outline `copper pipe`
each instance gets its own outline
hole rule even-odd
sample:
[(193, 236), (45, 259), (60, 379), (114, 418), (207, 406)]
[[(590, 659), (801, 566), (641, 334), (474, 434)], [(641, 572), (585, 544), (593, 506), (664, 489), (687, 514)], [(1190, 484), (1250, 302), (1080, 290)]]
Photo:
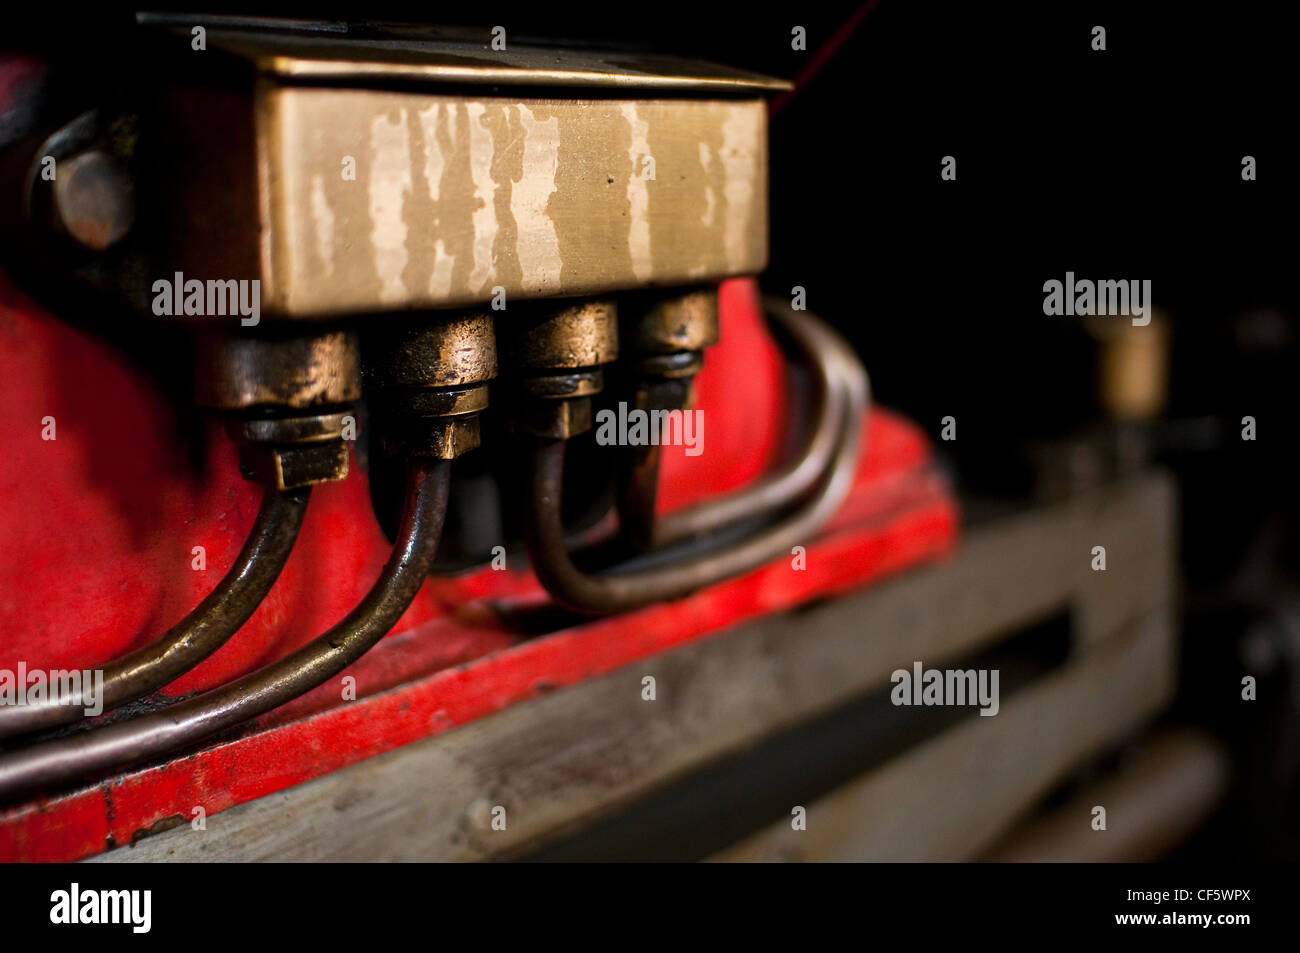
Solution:
[(542, 583), (559, 602), (576, 611), (592, 614), (616, 613), (649, 603), (678, 598), (698, 589), (751, 570), (789, 552), (792, 546), (806, 542), (835, 511), (849, 493), (858, 463), (862, 421), (869, 400), (866, 375), (850, 349), (833, 331), (811, 318), (799, 316), (811, 341), (826, 364), (832, 393), (838, 393), (837, 444), (831, 467), (823, 476), (813, 497), (785, 520), (727, 548), (684, 560), (668, 567), (621, 573), (616, 569), (599, 575), (584, 573), (572, 561), (566, 549), (561, 514), (564, 450), (564, 441), (547, 441), (534, 450), (528, 514), (528, 548), (533, 567)]
[(657, 500), (661, 455), (661, 448), (657, 445), (624, 447), (624, 458), (620, 464), (619, 478), (616, 487), (616, 504), (620, 537), (633, 552), (641, 552), (655, 546)]
[[(216, 651), (248, 620), (276, 581), (300, 532), (310, 497), (310, 487), (289, 491), (266, 490), (252, 531), (231, 568), (210, 594), (160, 639), (102, 667), (103, 683), (99, 698), (105, 711), (161, 689)], [(85, 698), (61, 696), (41, 703), (0, 708), (0, 739), (79, 720), (88, 704)]]
[[(654, 538), (657, 532), (656, 513), (661, 455), (661, 448), (657, 443), (625, 447), (617, 487), (617, 507), (620, 535), (633, 551), (639, 552), (659, 545)], [(636, 409), (648, 411), (684, 410), (689, 402), (691, 383), (689, 379), (642, 379), (636, 386)]]
[(781, 298), (767, 298), (765, 304), (769, 317), (777, 323), (802, 353), (815, 378), (811, 418), (816, 422), (802, 453), (780, 470), (760, 479), (750, 486), (721, 498), (673, 512), (658, 521), (653, 534), (653, 547), (659, 548), (687, 538), (715, 530), (730, 523), (757, 517), (787, 508), (813, 490), (832, 464), (841, 428), (841, 392), (832, 383), (838, 367), (843, 368), (846, 357), (845, 347), (817, 330), (823, 325), (810, 315), (792, 310)]
[(408, 465), (406, 499), (396, 544), (375, 585), (345, 619), (307, 645), (276, 662), (221, 687), (144, 716), (0, 755), (0, 799), (10, 799), (109, 771), (180, 748), (269, 711), (324, 683), (363, 655), (388, 632), (413, 601), (434, 562), (446, 510), (450, 470), (449, 461), (420, 459)]

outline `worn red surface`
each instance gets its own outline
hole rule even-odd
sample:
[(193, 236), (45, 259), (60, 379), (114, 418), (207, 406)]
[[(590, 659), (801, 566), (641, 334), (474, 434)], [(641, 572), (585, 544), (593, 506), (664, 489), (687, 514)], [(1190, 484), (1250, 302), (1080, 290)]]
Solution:
[[(392, 634), (346, 673), (356, 678), (358, 701), (342, 702), (338, 679), (261, 719), (241, 738), (68, 793), (0, 811), (0, 860), (77, 859), (126, 842), (200, 805), (211, 814), (743, 621), (849, 588), (947, 552), (956, 540), (957, 514), (943, 483), (930, 468), (930, 449), (917, 427), (878, 409), (867, 424), (866, 447), (854, 494), (824, 533), (807, 546), (807, 569), (797, 572), (787, 559), (682, 600), (524, 640), (509, 623), (514, 614), (548, 601), (525, 564), (430, 580)], [(194, 468), (177, 438), (174, 414), (152, 383), (132, 371), (110, 348), (41, 312), (0, 274), (0, 406), (4, 406), (0, 488), (0, 668), (86, 668), (149, 641), (192, 607), (222, 575), (251, 525), (259, 491), (238, 476), (234, 452), (215, 426), (209, 434), (205, 464)], [(173, 695), (207, 688), (282, 656), (342, 618), (377, 576), (388, 549), (371, 511), (363, 474), (355, 471), (347, 481), (316, 490), (299, 543), (266, 602), (228, 645), (166, 690)], [(778, 455), (782, 438), (784, 377), (779, 353), (767, 335), (752, 281), (732, 281), (722, 286), (722, 344), (712, 350), (696, 391), (707, 427), (703, 455), (687, 458), (679, 447), (665, 449), (661, 509), (671, 509), (736, 487), (756, 477)], [(191, 569), (196, 545), (206, 548), (206, 571)], [(56, 440), (42, 439), (53, 417)]]

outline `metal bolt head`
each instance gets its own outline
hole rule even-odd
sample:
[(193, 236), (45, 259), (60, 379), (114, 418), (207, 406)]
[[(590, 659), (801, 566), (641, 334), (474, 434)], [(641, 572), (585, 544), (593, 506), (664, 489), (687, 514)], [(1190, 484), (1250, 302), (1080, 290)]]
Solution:
[(102, 252), (121, 240), (129, 232), (135, 217), (134, 187), (129, 175), (120, 161), (104, 151), (88, 150), (58, 163), (52, 188), (53, 210), (57, 223), (70, 237), (89, 250)]

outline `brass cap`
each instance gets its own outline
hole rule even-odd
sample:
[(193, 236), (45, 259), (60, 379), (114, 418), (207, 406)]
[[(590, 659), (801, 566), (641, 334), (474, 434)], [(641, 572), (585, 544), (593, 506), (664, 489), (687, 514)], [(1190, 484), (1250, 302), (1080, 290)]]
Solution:
[(619, 350), (617, 307), (612, 299), (595, 299), (563, 302), (542, 302), (526, 307), (523, 315), (511, 319), (507, 334), (503, 336), (503, 348), (510, 363), (520, 369), (533, 370), (588, 368), (609, 363), (617, 359)]
[(700, 351), (719, 342), (717, 289), (711, 287), (685, 292), (637, 292), (627, 295), (622, 301), (625, 340), (631, 348), (644, 353), (663, 354), (685, 351)]
[(204, 333), (198, 338), (195, 386), (197, 402), (203, 406), (230, 411), (270, 408), (298, 410), (315, 406), (348, 404), (360, 398), (362, 385), (358, 339), (353, 332), (336, 330), (284, 337), (272, 337), (233, 333)]
[(345, 434), (350, 415), (341, 413), (327, 413), (318, 415), (234, 418), (227, 422), (227, 432), (240, 446), (241, 471), (245, 477), (282, 491), (320, 483), (345, 479), (348, 472), (348, 450)]
[(550, 439), (569, 439), (592, 428), (592, 400), (588, 397), (576, 397), (569, 399), (528, 401), (521, 406), (514, 417), (515, 425), (525, 433)]
[(368, 379), (380, 387), (461, 387), (490, 380), (497, 375), (497, 352), (493, 318), (487, 313), (469, 312), (440, 315), (426, 314), (411, 320), (393, 319), (366, 342), (366, 367)]

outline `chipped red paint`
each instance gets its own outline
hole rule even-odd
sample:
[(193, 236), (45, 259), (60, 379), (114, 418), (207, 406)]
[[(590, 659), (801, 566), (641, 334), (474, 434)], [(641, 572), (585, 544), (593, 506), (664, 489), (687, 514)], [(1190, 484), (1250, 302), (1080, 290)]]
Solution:
[[(362, 760), (750, 619), (852, 588), (948, 552), (957, 538), (958, 514), (917, 427), (879, 409), (866, 424), (866, 448), (853, 494), (827, 529), (807, 547), (807, 570), (795, 573), (784, 560), (681, 600), (523, 640), (509, 622), (548, 601), (526, 568), (431, 579), (395, 631), (346, 673), (357, 678), (358, 701), (342, 704), (334, 682), (261, 718), (239, 738), (90, 787), (0, 811), (0, 860), (66, 860), (85, 857), (189, 817), (197, 804), (211, 814)], [(240, 479), (226, 441), (213, 432), (202, 473), (187, 469), (176, 436), (175, 419), (151, 383), (130, 371), (108, 348), (41, 313), (0, 276), (0, 396), (12, 426), (0, 464), (0, 629), (6, 633), (0, 668), (24, 659), (30, 667), (86, 666), (146, 642), (200, 598), (234, 556), (256, 510), (256, 490)], [(300, 542), (267, 601), (228, 646), (167, 690), (174, 694), (209, 687), (287, 653), (342, 617), (376, 576), (387, 550), (370, 510), (363, 474), (317, 491)], [(672, 509), (753, 480), (779, 453), (784, 379), (779, 353), (765, 331), (752, 281), (732, 281), (722, 288), (723, 344), (713, 349), (696, 394), (709, 426), (703, 456), (665, 452), (662, 509)], [(207, 546), (208, 571), (190, 571), (190, 548)], [(56, 416), (58, 440), (40, 441), (40, 419)]]

